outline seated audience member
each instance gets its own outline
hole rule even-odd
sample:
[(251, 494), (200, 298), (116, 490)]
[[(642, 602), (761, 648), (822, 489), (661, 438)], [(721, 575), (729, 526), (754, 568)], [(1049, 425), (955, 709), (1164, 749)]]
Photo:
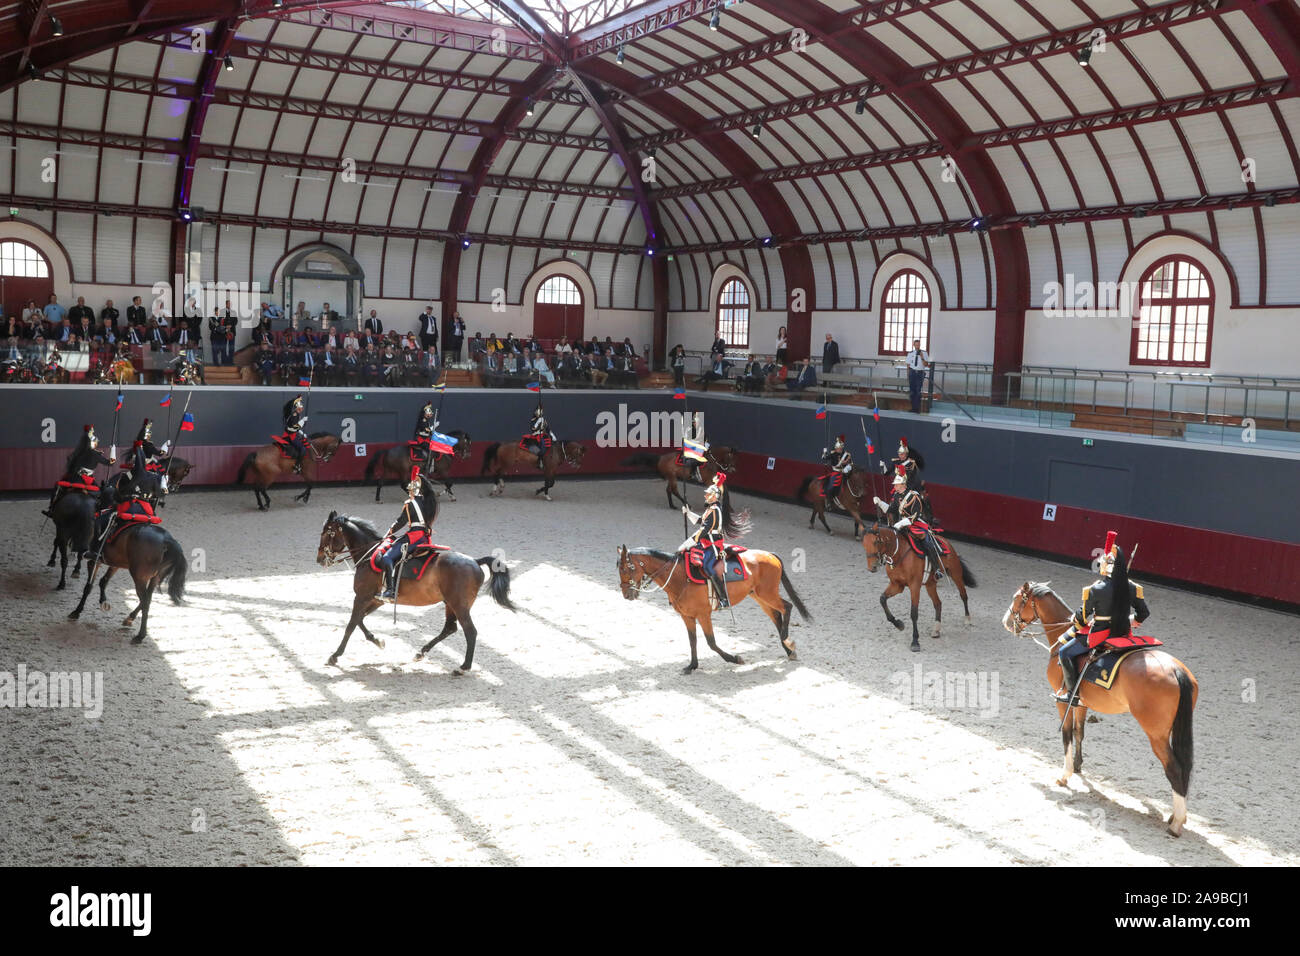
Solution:
[(482, 337), (481, 332), (476, 332), (474, 336), (469, 343), (469, 357), (472, 362), (478, 361), (479, 357), (487, 352), (487, 343)]
[(439, 358), (438, 346), (432, 343), (420, 356), (418, 371), (419, 377), (423, 378), (425, 384), (431, 386), (436, 385), (442, 374)]
[(556, 381), (554, 373), (548, 365), (545, 357), (542, 351), (539, 350), (534, 352), (533, 367), (541, 379), (548, 383), (551, 387), (555, 387)]
[(101, 309), (99, 319), (102, 326), (111, 328), (114, 335), (120, 338), (120, 313), (118, 309), (114, 307), (113, 300), (107, 300), (103, 309)]
[(786, 377), (786, 369), (785, 365), (774, 360), (764, 368), (766, 390), (773, 391), (784, 385)]
[(270, 387), (275, 370), (275, 354), (266, 338), (259, 343), (256, 351), (254, 365), (260, 377), (262, 385)]
[(400, 356), (390, 339), (383, 347), (380, 358), (383, 372), (383, 385), (391, 387), (400, 386), (401, 362)]
[(342, 347), (345, 349), (351, 349), (355, 351), (359, 349), (360, 345), (357, 334), (354, 330), (348, 330), (343, 339)]
[(365, 350), (362, 360), (364, 381), (367, 386), (378, 387), (383, 385), (384, 368), (381, 353), (373, 341)]
[(355, 338), (351, 338), (350, 343), (345, 346), (345, 352), (342, 362), (342, 368), (344, 381), (348, 387), (356, 387), (360, 382), (362, 371), (362, 364), (355, 343)]
[(712, 366), (697, 379), (696, 383), (704, 386), (704, 391), (708, 391), (709, 384), (714, 381), (724, 380), (727, 376), (731, 363), (727, 362), (721, 354), (714, 352)]
[(808, 388), (814, 387), (817, 383), (816, 371), (811, 360), (796, 364), (797, 373), (793, 380), (787, 380), (786, 386), (789, 391), (802, 391)]
[(765, 375), (762, 363), (751, 353), (742, 374), (737, 383), (738, 390), (749, 393), (761, 392), (764, 384)]
[(273, 328), (275, 324), (283, 321), (285, 317), (284, 311), (276, 302), (268, 303), (264, 301), (261, 305), (261, 313), (263, 318), (268, 324), (268, 329)]
[(283, 384), (288, 385), (296, 382), (296, 371), (299, 365), (299, 353), (292, 341), (292, 337), (287, 335), (282, 337), (281, 345), (277, 352), (276, 362)]
[(168, 332), (165, 326), (160, 325), (156, 317), (151, 317), (148, 324), (147, 339), (150, 350), (156, 352), (164, 349), (167, 342), (167, 338)]

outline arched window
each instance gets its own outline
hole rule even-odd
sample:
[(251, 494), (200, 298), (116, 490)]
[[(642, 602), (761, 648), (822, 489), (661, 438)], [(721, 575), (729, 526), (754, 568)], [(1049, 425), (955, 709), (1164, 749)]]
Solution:
[(717, 334), (723, 338), (729, 349), (749, 349), (750, 298), (748, 288), (738, 279), (733, 278), (725, 282), (720, 291), (717, 306)]
[(0, 241), (0, 275), (8, 277), (49, 278), (49, 266), (45, 256), (32, 246), (20, 241)]
[(930, 347), (929, 337), (932, 301), (928, 284), (918, 271), (907, 269), (901, 271), (890, 280), (883, 297), (879, 352), (883, 355), (904, 355), (910, 351), (914, 340), (920, 339), (922, 350), (928, 351)]
[(566, 276), (562, 275), (553, 275), (544, 280), (538, 290), (536, 302), (542, 304), (569, 305), (581, 305), (581, 293), (575, 282)]
[(1212, 325), (1213, 290), (1208, 277), (1198, 263), (1186, 257), (1175, 256), (1159, 260), (1144, 273), (1139, 283), (1138, 311), (1132, 334), (1130, 360), (1131, 364), (1150, 365), (1209, 366)]

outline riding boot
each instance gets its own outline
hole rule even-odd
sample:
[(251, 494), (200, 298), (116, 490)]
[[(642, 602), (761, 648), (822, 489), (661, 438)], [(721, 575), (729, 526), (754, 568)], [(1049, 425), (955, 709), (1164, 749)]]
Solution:
[(930, 548), (935, 565), (935, 581), (941, 580), (945, 577), (943, 557), (940, 546), (933, 536), (929, 536), (929, 540)]
[(41, 512), (46, 518), (53, 518), (53, 513), (54, 507), (58, 500), (62, 489), (57, 484), (51, 494), (47, 508)]
[(396, 597), (395, 574), (393, 566), (386, 566), (382, 580), (383, 591), (379, 596), (379, 600), (390, 601), (394, 601)]
[(718, 608), (725, 608), (730, 606), (729, 598), (727, 592), (725, 563), (725, 559), (719, 559), (716, 565), (712, 576), (717, 599)]
[(302, 474), (303, 458), (301, 453), (295, 456), (294, 474)]
[(1059, 702), (1070, 702), (1075, 705), (1079, 705), (1079, 699), (1076, 695), (1071, 702), (1070, 698), (1079, 680), (1078, 670), (1075, 656), (1067, 656), (1061, 653), (1059, 660), (1063, 676), (1063, 688), (1053, 696)]

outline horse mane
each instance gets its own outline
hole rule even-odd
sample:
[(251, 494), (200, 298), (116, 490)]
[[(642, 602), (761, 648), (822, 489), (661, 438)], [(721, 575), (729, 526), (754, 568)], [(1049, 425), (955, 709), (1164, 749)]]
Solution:
[(457, 439), (468, 438), (468, 434), (466, 431), (455, 429), (447, 432), (446, 434)]
[(1043, 582), (1029, 582), (1030, 591), (1034, 597), (1044, 597), (1049, 595), (1056, 596), (1050, 587), (1050, 580)]
[(326, 437), (330, 435), (330, 433), (326, 431), (318, 431), (312, 433), (308, 436), (309, 440), (315, 440), (319, 438)]
[(675, 553), (653, 548), (633, 548), (628, 550), (629, 554), (651, 557), (663, 561), (673, 561), (676, 557)]
[(374, 524), (370, 521), (363, 518), (345, 515), (337, 515), (337, 520), (342, 523), (348, 523), (367, 533), (377, 538), (382, 537)]

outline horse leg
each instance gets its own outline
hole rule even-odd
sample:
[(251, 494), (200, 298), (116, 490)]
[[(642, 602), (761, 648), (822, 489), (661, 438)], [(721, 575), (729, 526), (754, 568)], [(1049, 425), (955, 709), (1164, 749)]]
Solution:
[[(366, 640), (372, 643), (380, 649), (384, 649), (386, 645), (383, 639), (374, 635), (366, 626), (363, 620), (358, 620), (357, 625), (363, 634)], [(380, 605), (377, 602), (376, 607)], [(366, 613), (370, 613), (369, 609)]]
[(372, 588), (367, 588), (365, 594), (359, 593), (355, 595), (352, 613), (339, 646), (327, 661), (327, 666), (334, 666), (345, 650), (351, 634), (365, 616), (376, 608), (380, 606), (382, 602), (376, 601), (373, 596), (374, 592)]
[(828, 535), (833, 535), (833, 532), (826, 521), (825, 515), (826, 511), (825, 508), (816, 510), (816, 515), (820, 520)]
[(902, 583), (891, 580), (888, 586), (881, 594), (879, 599), (888, 621), (892, 625), (898, 630), (903, 630), (904, 626), (903, 622), (893, 616), (889, 608), (887, 601), (891, 598), (902, 592), (903, 587)]
[[(1172, 789), (1172, 813), (1167, 821), (1169, 834), (1180, 837), (1187, 818), (1187, 785), (1191, 767), (1191, 730), (1189, 722), (1185, 734), (1185, 749), (1181, 752), (1176, 748), (1179, 740), (1178, 713), (1180, 697), (1175, 697), (1172, 708), (1163, 696), (1155, 696), (1149, 700), (1137, 700), (1131, 710), (1146, 734), (1153, 752), (1161, 764)], [(1191, 715), (1189, 711), (1185, 717), (1190, 723)], [(1193, 693), (1189, 688), (1181, 693)]]
[(47, 563), (47, 567), (54, 568), (56, 561), (56, 556), (58, 552), (60, 541), (56, 533), (50, 557)]
[(422, 661), (432, 648), (457, 630), (457, 619), (455, 614), (447, 607), (444, 628), (435, 637), (422, 647), (415, 657), (416, 662)]
[(453, 491), (453, 487), (452, 483), (448, 478), (444, 478), (442, 483), (443, 483), (450, 501), (455, 502), (456, 500)]
[(1084, 736), (1087, 714), (1087, 708), (1079, 704), (1072, 710), (1073, 734), (1073, 772), (1081, 774), (1083, 762), (1082, 745)]
[(918, 630), (919, 602), (920, 583), (918, 582), (909, 586), (911, 601), (910, 616), (912, 627), (912, 643), (911, 648), (914, 652), (920, 650)]
[(103, 611), (111, 610), (111, 606), (107, 599), (106, 588), (109, 580), (113, 575), (117, 569), (112, 567), (106, 567), (104, 574), (101, 578), (99, 583), (100, 597), (100, 609)]
[(381, 491), (383, 484), (383, 476), (381, 471), (377, 469), (375, 500), (376, 503), (381, 503)]
[(672, 478), (669, 478), (666, 487), (667, 504), (670, 510), (675, 510), (674, 499), (675, 484)]
[(687, 629), (691, 653), (691, 658), (689, 664), (681, 671), (685, 675), (690, 675), (698, 668), (697, 647), (696, 619), (683, 613), (679, 612)]
[[(60, 554), (60, 566), (61, 574), (56, 590), (61, 590), (66, 588), (66, 579), (68, 562), (67, 545), (66, 541), (60, 538), (56, 538), (55, 545), (55, 550)], [(52, 554), (50, 562), (51, 567), (54, 562), (54, 558)]]
[(70, 620), (76, 620), (80, 617), (95, 582), (95, 576), (94, 572), (96, 569), (92, 566), (91, 570), (88, 572), (87, 577), (80, 600), (76, 607), (68, 616)]
[(1056, 782), (1058, 786), (1067, 787), (1075, 769), (1074, 746), (1074, 729), (1066, 718), (1066, 704), (1058, 701), (1057, 708), (1063, 724), (1061, 731), (1064, 753), (1064, 763), (1061, 777)]
[(963, 605), (966, 625), (973, 628), (973, 624), (968, 603), (968, 597), (960, 560), (956, 558), (955, 553), (950, 551), (945, 562), (949, 580), (955, 584)]
[(935, 620), (934, 629), (931, 635), (932, 639), (938, 639), (941, 635), (941, 625), (942, 603), (938, 591), (938, 581), (932, 576), (925, 586), (933, 604), (935, 615)]
[(157, 576), (151, 576), (147, 583), (142, 587), (140, 583), (136, 582), (136, 590), (140, 603), (141, 621), (140, 630), (132, 640), (130, 644), (135, 645), (142, 643), (147, 634), (147, 624), (152, 596), (157, 583)]
[(789, 618), (792, 605), (778, 597), (779, 603), (773, 603), (768, 599), (759, 598), (757, 590), (752, 595), (776, 626), (780, 643), (788, 658), (792, 660), (797, 659), (796, 649), (793, 641), (788, 640)]
[(82, 551), (78, 549), (75, 555), (75, 561), (73, 571), (71, 577), (75, 579), (80, 577), (83, 560), (83, 555)]
[(466, 639), (466, 656), (458, 671), (462, 673), (468, 673), (472, 666), (476, 645), (477, 630), (469, 614), (469, 608), (467, 606), (457, 615), (463, 627)]
[(715, 641), (711, 623), (711, 615), (707, 614), (699, 620), (701, 620), (701, 625), (707, 642), (710, 648), (718, 654), (725, 662), (732, 664), (741, 665), (745, 662), (737, 655), (732, 655), (719, 648)]

